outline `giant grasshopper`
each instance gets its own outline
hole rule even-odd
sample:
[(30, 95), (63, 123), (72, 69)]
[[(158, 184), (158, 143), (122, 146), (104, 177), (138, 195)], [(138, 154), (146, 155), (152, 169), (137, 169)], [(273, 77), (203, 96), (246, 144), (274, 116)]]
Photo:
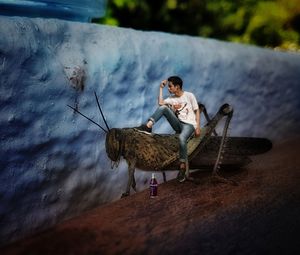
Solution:
[[(189, 166), (186, 172), (187, 179), (191, 179), (188, 174), (190, 169), (212, 168), (212, 176), (219, 177), (219, 168), (223, 166), (229, 166), (240, 167), (252, 162), (248, 156), (265, 152), (269, 150), (272, 146), (271, 142), (267, 139), (263, 138), (237, 137), (227, 137), (228, 127), (233, 114), (233, 108), (228, 104), (223, 104), (213, 118), (210, 119), (203, 104), (199, 104), (199, 108), (207, 120), (206, 125), (202, 128), (200, 137), (192, 137), (188, 142), (188, 148)], [(106, 125), (106, 129), (73, 107), (68, 105), (72, 109), (98, 126), (106, 133), (106, 144), (105, 142), (107, 156), (114, 162), (119, 162), (123, 156), (127, 163), (129, 176), (126, 189), (122, 197), (130, 195), (131, 186), (136, 192), (136, 183), (134, 174), (136, 168), (146, 171), (159, 171), (163, 172), (164, 179), (166, 182), (165, 171), (178, 170), (179, 163), (178, 160), (178, 138), (176, 134), (170, 135), (152, 134), (150, 135), (142, 133), (133, 128), (109, 128), (102, 111), (96, 94), (95, 92), (96, 101), (102, 117)], [(218, 136), (215, 130), (217, 125), (224, 118), (226, 118), (222, 135)]]

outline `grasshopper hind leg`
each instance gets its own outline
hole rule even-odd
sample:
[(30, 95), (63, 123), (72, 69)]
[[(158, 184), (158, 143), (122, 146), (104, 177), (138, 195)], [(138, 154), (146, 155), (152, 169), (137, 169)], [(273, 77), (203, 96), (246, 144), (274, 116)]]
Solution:
[(134, 174), (133, 173), (132, 185), (131, 186), (136, 193), (137, 191), (136, 186), (136, 182)]
[(220, 143), (217, 157), (213, 170), (212, 176), (211, 177), (211, 181), (214, 183), (228, 183), (234, 185), (238, 185), (238, 183), (232, 180), (230, 180), (221, 176), (220, 177), (219, 170), (221, 163), (222, 155), (224, 152), (224, 146), (227, 140), (227, 134), (230, 122), (232, 117), (233, 111), (232, 109), (229, 109), (229, 111), (227, 115), (227, 117), (223, 130), (222, 138), (221, 139), (221, 143)]

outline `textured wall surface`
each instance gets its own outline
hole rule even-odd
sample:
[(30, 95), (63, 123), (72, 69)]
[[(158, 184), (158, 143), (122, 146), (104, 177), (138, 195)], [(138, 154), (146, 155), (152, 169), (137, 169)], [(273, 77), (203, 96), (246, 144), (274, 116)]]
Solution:
[(90, 22), (92, 18), (97, 18), (105, 16), (106, 0), (43, 0), (0, 0), (0, 5), (1, 15), (13, 16), (32, 17), (55, 18), (66, 20), (78, 21), (83, 22)]
[[(213, 114), (224, 101), (232, 104), (235, 110), (231, 126), (231, 135), (240, 136), (258, 136), (267, 137), (274, 141), (298, 134), (300, 123), (300, 55), (276, 52), (269, 50), (206, 39), (155, 32), (145, 32), (128, 29), (47, 19), (37, 19), (6, 17), (0, 17), (0, 129), (1, 135), (0, 158), (0, 242), (3, 244), (42, 229), (49, 227), (58, 222), (76, 215), (87, 209), (119, 198), (125, 187), (127, 178), (126, 165), (122, 161), (117, 170), (110, 170), (110, 163), (105, 152), (105, 134), (96, 126), (72, 111), (67, 105), (77, 106), (79, 110), (104, 126), (99, 114), (93, 93), (97, 92), (108, 122), (111, 127), (133, 127), (141, 124), (156, 107), (156, 100), (160, 81), (174, 74), (182, 76), (185, 90), (195, 93), (199, 101), (205, 104), (209, 112)], [(138, 188), (145, 188), (151, 174), (139, 171), (137, 175)], [(168, 123), (159, 122), (155, 128), (155, 132), (170, 132)]]

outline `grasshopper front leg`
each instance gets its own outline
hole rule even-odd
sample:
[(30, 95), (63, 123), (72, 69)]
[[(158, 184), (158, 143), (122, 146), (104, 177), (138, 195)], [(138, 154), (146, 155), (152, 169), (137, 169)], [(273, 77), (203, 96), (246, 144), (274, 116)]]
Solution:
[(135, 161), (133, 160), (127, 160), (128, 168), (128, 178), (127, 187), (125, 193), (122, 194), (121, 198), (125, 197), (130, 195), (130, 191), (131, 185), (136, 192), (136, 183), (134, 175), (135, 171)]

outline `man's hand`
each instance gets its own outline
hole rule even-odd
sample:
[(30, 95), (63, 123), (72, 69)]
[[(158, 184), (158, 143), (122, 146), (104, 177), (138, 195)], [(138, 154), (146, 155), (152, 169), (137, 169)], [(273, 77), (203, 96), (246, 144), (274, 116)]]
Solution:
[(195, 130), (195, 136), (198, 137), (199, 137), (201, 133), (201, 130), (198, 126)]
[(160, 84), (160, 88), (164, 88), (167, 84), (167, 80), (163, 80)]

